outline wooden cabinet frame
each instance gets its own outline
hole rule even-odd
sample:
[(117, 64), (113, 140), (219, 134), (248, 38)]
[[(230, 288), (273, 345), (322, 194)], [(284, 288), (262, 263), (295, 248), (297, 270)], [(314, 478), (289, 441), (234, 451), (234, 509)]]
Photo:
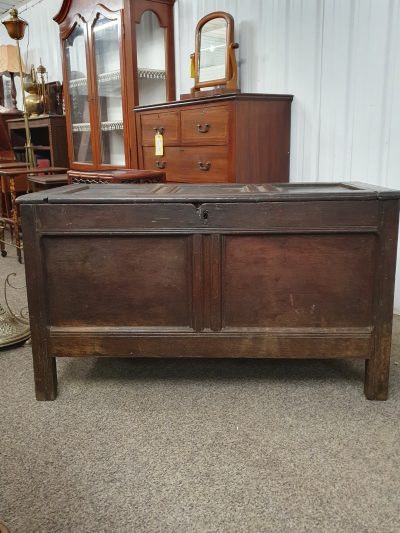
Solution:
[[(175, 99), (174, 33), (173, 22), (173, 5), (176, 0), (107, 0), (103, 2), (90, 0), (64, 0), (61, 9), (54, 19), (59, 25), (61, 43), (64, 81), (67, 85), (67, 63), (65, 55), (64, 42), (70, 36), (77, 24), (83, 25), (85, 33), (87, 76), (88, 82), (88, 99), (91, 130), (91, 138), (93, 163), (74, 161), (73, 146), (72, 125), (69, 117), (71, 105), (68, 89), (65, 90), (65, 103), (67, 119), (68, 146), (71, 168), (79, 170), (109, 170), (123, 167), (130, 168), (138, 168), (138, 161), (135, 122), (133, 107), (139, 104), (137, 68), (136, 25), (145, 11), (152, 11), (157, 17), (161, 27), (165, 28), (166, 60), (166, 96), (168, 101)], [(125, 165), (106, 164), (102, 163), (98, 98), (96, 78), (95, 52), (93, 38), (93, 27), (100, 14), (108, 17), (112, 16), (119, 18), (120, 64), (124, 131)]]

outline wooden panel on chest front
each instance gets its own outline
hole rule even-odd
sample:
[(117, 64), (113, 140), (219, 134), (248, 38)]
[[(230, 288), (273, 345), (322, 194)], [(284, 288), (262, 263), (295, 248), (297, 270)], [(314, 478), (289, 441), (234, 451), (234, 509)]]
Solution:
[(372, 234), (336, 235), (316, 235), (226, 236), (222, 259), (222, 277), (224, 281), (222, 293), (224, 326), (232, 328), (305, 327), (366, 327), (372, 324), (373, 294), (367, 289), (373, 284), (376, 237)]
[[(43, 239), (43, 252), (47, 266), (46, 279), (46, 290), (49, 297), (48, 317), (50, 326), (66, 327), (79, 326), (113, 326), (146, 327), (150, 326), (190, 328), (192, 320), (191, 315), (191, 292), (192, 282), (190, 274), (192, 259), (191, 240), (187, 236), (164, 236), (109, 237), (105, 236), (47, 237)], [(115, 267), (114, 261), (108, 261), (109, 256), (124, 264), (123, 271)], [(123, 277), (126, 281), (121, 283)]]

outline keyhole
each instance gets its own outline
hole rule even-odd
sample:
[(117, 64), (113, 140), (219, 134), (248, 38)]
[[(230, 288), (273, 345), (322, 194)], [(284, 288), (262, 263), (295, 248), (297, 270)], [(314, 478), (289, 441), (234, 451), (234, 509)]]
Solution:
[(203, 218), (204, 219), (208, 219), (208, 211), (206, 210), (204, 210), (202, 214)]

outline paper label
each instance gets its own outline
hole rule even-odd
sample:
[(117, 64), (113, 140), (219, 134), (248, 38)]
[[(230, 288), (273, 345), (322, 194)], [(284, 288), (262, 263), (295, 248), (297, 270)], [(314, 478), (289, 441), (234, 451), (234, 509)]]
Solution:
[(156, 133), (155, 136), (155, 155), (158, 156), (162, 156), (164, 155), (163, 142), (163, 135), (159, 133)]

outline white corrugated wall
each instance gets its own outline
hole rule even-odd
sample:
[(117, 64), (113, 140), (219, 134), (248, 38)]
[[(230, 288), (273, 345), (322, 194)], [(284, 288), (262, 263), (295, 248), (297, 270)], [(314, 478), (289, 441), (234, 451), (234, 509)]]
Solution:
[[(240, 85), (243, 92), (293, 93), (291, 145), (291, 181), (362, 181), (394, 188), (400, 187), (400, 0), (178, 0), (176, 7), (176, 50), (178, 94), (189, 91), (192, 83), (189, 77), (189, 55), (194, 49), (194, 32), (197, 21), (210, 11), (221, 10), (231, 13), (235, 20), (235, 37), (239, 44)], [(399, 252), (395, 305), (396, 310), (400, 312), (400, 256)]]
[[(291, 181), (334, 181), (347, 180), (362, 181), (400, 189), (400, 0), (177, 0), (175, 7), (177, 94), (188, 92), (192, 84), (189, 75), (189, 54), (194, 51), (194, 31), (198, 20), (210, 11), (225, 10), (234, 16), (236, 27), (236, 40), (241, 44), (238, 51), (241, 89), (248, 92), (289, 93), (295, 96), (292, 111), (291, 158)], [(51, 79), (61, 79), (61, 67), (58, 38), (58, 28), (51, 18), (58, 10), (62, 0), (34, 0), (21, 12), (31, 25), (30, 38), (30, 57), (36, 64), (40, 55), (48, 68)], [(396, 288), (395, 307), (400, 312), (400, 281)], [(0, 39), (2, 43), (9, 42), (1, 26)], [(400, 280), (400, 257), (397, 278)]]

